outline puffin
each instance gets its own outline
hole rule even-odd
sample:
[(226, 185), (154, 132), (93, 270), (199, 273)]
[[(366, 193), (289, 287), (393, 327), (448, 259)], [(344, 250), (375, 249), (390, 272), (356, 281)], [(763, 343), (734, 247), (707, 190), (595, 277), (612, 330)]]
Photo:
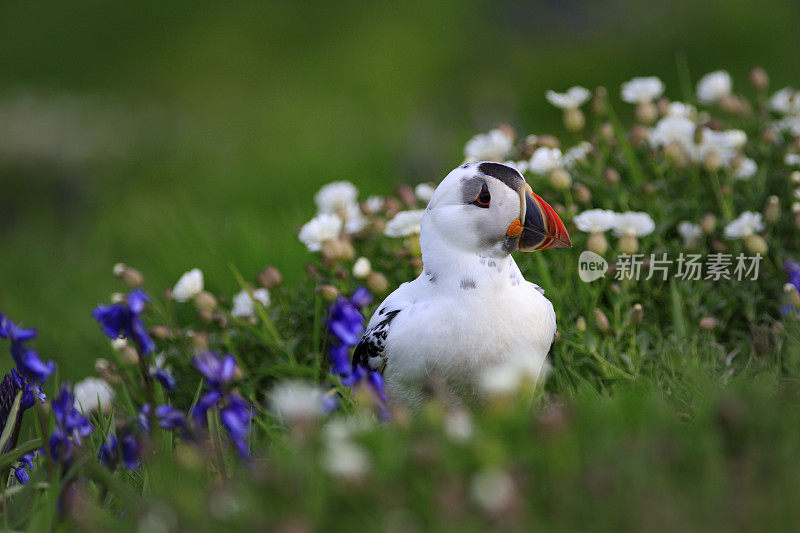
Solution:
[(457, 403), (472, 403), (481, 397), (481, 380), (484, 374), (499, 365), (517, 363), (543, 370), (556, 333), (556, 317), (553, 306), (536, 284), (526, 281), (511, 254), (516, 251), (526, 252), (571, 246), (571, 240), (563, 223), (552, 207), (533, 191), (519, 172), (510, 166), (488, 161), (464, 164), (451, 171), (438, 185), (425, 210), (421, 221), (420, 244), (423, 270), (416, 279), (402, 284), (377, 307), (354, 351), (353, 365), (382, 373), (389, 402), (418, 408), (429, 394), (431, 378), (445, 387), (446, 397)]

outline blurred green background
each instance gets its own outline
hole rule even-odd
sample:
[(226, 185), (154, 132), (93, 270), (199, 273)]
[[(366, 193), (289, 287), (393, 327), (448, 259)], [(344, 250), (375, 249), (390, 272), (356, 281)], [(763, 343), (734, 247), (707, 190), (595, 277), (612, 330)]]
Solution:
[(408, 3), (143, 1), (124, 3), (5, 0), (0, 4), (0, 311), (39, 329), (38, 351), (60, 363), (61, 377), (78, 378), (90, 372), (95, 358), (107, 352), (107, 344), (88, 313), (120, 286), (110, 272), (118, 260), (143, 270), (150, 292), (162, 291), (192, 266), (203, 268), (209, 289), (230, 294), (238, 288), (227, 264), (232, 262), (249, 278), (269, 262), (278, 266), (290, 283), (300, 281), (308, 254), (295, 237), (297, 227), (313, 215), (312, 195), (323, 182), (348, 178), (365, 194), (387, 194), (400, 182), (437, 181), (461, 160), (464, 141), (504, 120), (526, 133), (561, 133), (559, 111), (544, 102), (545, 90), (605, 84), (616, 99), (620, 83), (636, 75), (658, 75), (667, 83), (667, 95), (679, 99), (676, 59), (685, 56), (694, 81), (708, 71), (724, 67), (734, 76), (734, 88), (745, 89), (747, 70), (756, 63), (768, 69), (775, 89), (796, 82), (800, 64), (800, 6), (791, 0), (680, 2), (621, 0), (606, 2), (421, 1)]

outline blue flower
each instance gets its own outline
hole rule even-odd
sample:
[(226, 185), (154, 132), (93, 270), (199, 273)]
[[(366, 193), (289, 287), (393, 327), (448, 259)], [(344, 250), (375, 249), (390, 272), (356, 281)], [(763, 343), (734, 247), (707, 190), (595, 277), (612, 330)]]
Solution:
[(206, 385), (209, 390), (204, 393), (192, 410), (191, 414), (197, 423), (204, 424), (208, 410), (215, 408), (219, 409), (220, 419), (237, 451), (244, 458), (248, 458), (248, 449), (247, 438), (252, 417), (252, 408), (244, 399), (229, 390), (226, 386), (233, 378), (236, 367), (235, 359), (232, 355), (228, 354), (221, 359), (209, 351), (203, 351), (196, 356), (193, 362), (198, 371), (204, 376)]
[(206, 350), (199, 353), (193, 360), (194, 365), (199, 372), (203, 375), (208, 386), (213, 389), (219, 389), (233, 379), (236, 366), (235, 358), (231, 354), (227, 354), (220, 360), (216, 355), (211, 352)]
[(794, 285), (800, 292), (800, 263), (791, 259), (788, 259), (783, 263), (783, 267), (788, 277), (788, 282)]
[(332, 304), (329, 310), (329, 317), (327, 323), (328, 328), (331, 334), (341, 343), (348, 346), (353, 346), (357, 344), (364, 329), (364, 317), (356, 306), (349, 300), (340, 295)]
[(32, 460), (35, 459), (36, 451), (25, 454), (21, 457), (17, 466), (13, 466), (14, 474), (20, 484), (26, 484), (29, 480), (29, 473), (34, 467)]
[(121, 455), (124, 466), (131, 470), (136, 470), (140, 467), (141, 461), (141, 448), (138, 439), (131, 433), (127, 433), (121, 437), (120, 443)]
[(155, 413), (161, 428), (172, 430), (182, 428), (186, 423), (186, 418), (182, 412), (168, 404), (164, 404), (157, 407)]
[(71, 457), (73, 445), (81, 446), (82, 440), (92, 433), (93, 427), (83, 415), (74, 408), (74, 397), (68, 384), (64, 384), (52, 405), (52, 410), (55, 421), (55, 427), (51, 435), (49, 444), (53, 457), (58, 461), (67, 462)]
[(118, 451), (118, 440), (115, 435), (109, 434), (105, 442), (100, 447), (98, 453), (98, 458), (104, 466), (110, 469), (114, 469), (115, 468), (119, 458)]
[(143, 355), (149, 354), (155, 350), (155, 344), (147, 332), (140, 316), (149, 298), (141, 289), (135, 289), (127, 295), (126, 301), (108, 305), (100, 305), (92, 312), (92, 316), (99, 322), (104, 333), (113, 340), (122, 337), (130, 338), (134, 341)]
[(5, 338), (11, 341), (10, 351), (19, 371), (22, 375), (35, 381), (45, 382), (55, 370), (55, 363), (52, 361), (45, 362), (41, 360), (36, 352), (30, 348), (26, 347), (24, 343), (36, 337), (36, 329), (25, 329), (15, 324), (0, 312), (0, 338)]
[(158, 368), (153, 371), (153, 375), (162, 385), (167, 391), (174, 391), (177, 383), (175, 378), (171, 374), (167, 369)]

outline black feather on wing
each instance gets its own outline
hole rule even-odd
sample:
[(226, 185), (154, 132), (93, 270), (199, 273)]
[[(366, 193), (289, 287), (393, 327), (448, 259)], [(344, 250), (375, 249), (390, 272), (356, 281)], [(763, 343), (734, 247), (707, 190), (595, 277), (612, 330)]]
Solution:
[(385, 350), (387, 337), (390, 324), (400, 310), (386, 311), (384, 307), (378, 312), (381, 319), (376, 325), (370, 328), (364, 333), (355, 349), (353, 357), (353, 362), (354, 370), (358, 365), (370, 370), (376, 370), (382, 373), (385, 368), (387, 359)]

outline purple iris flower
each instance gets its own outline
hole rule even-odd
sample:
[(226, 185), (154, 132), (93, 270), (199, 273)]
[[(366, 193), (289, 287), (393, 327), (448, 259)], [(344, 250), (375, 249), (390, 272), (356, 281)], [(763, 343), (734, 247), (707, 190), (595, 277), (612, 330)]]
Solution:
[(118, 449), (118, 440), (115, 435), (109, 434), (105, 442), (100, 447), (98, 453), (98, 458), (104, 466), (110, 469), (114, 469), (115, 468), (119, 458)]
[(131, 433), (127, 433), (120, 439), (120, 445), (122, 461), (125, 467), (130, 470), (137, 470), (141, 464), (141, 448), (138, 439)]
[(235, 393), (228, 390), (227, 385), (233, 378), (236, 368), (235, 358), (228, 353), (221, 359), (209, 351), (203, 351), (194, 358), (194, 366), (204, 377), (205, 383), (209, 390), (204, 393), (191, 411), (192, 416), (198, 424), (205, 424), (208, 409), (219, 408), (220, 419), (236, 449), (243, 458), (248, 458), (248, 449), (247, 438), (252, 417), (252, 408), (247, 402)]
[(177, 383), (176, 380), (168, 370), (160, 368), (156, 368), (152, 373), (154, 377), (158, 380), (167, 391), (174, 391)]
[(13, 466), (14, 474), (20, 484), (26, 484), (29, 480), (29, 473), (34, 467), (32, 460), (35, 458), (36, 451), (25, 454), (18, 459), (19, 463), (17, 466)]
[(36, 337), (36, 330), (23, 328), (15, 324), (0, 312), (0, 338), (5, 338), (11, 341), (10, 351), (20, 373), (27, 378), (44, 383), (55, 370), (55, 363), (52, 361), (43, 362), (35, 351), (27, 347), (24, 343)]
[(186, 423), (186, 418), (182, 412), (168, 404), (164, 404), (157, 407), (155, 413), (161, 428), (172, 430), (183, 427)]
[(82, 440), (92, 433), (93, 427), (81, 413), (74, 408), (74, 397), (69, 384), (64, 384), (52, 405), (52, 410), (55, 421), (55, 428), (51, 435), (49, 444), (53, 457), (57, 460), (65, 462), (70, 459), (73, 445), (81, 446)]
[(140, 316), (149, 298), (141, 289), (134, 289), (127, 296), (125, 301), (109, 305), (100, 305), (92, 312), (92, 316), (99, 322), (104, 333), (113, 340), (122, 337), (130, 338), (134, 341), (143, 355), (149, 354), (155, 350), (154, 342), (147, 332)]
[(329, 310), (329, 316), (327, 321), (327, 325), (330, 332), (340, 343), (349, 346), (353, 346), (357, 344), (363, 331), (364, 323), (364, 317), (359, 310), (349, 299), (339, 296), (332, 304)]

